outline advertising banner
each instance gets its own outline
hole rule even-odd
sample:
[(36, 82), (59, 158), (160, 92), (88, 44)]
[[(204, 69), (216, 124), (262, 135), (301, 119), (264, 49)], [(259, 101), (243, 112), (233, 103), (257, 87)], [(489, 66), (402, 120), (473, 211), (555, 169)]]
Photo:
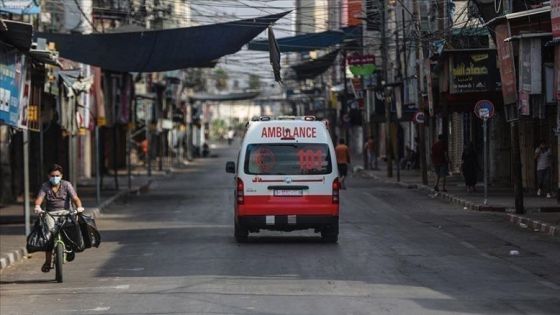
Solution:
[(22, 92), (22, 88), (25, 80), (25, 69), (24, 65), (25, 57), (19, 53), (16, 49), (10, 48), (4, 45), (0, 44), (0, 122), (15, 127), (20, 127), (21, 106), (20, 101)]
[(551, 5), (551, 14), (552, 34), (554, 39), (560, 38), (560, 0), (552, 0), (550, 1)]
[(504, 98), (504, 104), (514, 104), (517, 100), (517, 96), (515, 64), (514, 59), (512, 46), (510, 42), (505, 42), (506, 38), (510, 37), (510, 33), (507, 21), (495, 27), (496, 40), (498, 53), (498, 57), (500, 62), (500, 72), (503, 100)]
[(535, 39), (521, 39), (520, 44), (519, 68), (520, 74), (519, 83), (519, 91), (524, 91), (530, 94), (542, 94), (542, 81), (541, 77), (542, 71), (541, 44), (541, 40), (537, 38)]

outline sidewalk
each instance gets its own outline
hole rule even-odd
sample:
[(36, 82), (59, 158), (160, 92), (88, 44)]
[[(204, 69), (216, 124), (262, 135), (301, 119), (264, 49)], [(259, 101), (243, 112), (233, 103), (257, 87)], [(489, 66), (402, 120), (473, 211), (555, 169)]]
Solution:
[[(466, 189), (462, 175), (455, 175), (447, 177), (447, 192), (438, 192), (434, 191), (435, 176), (432, 172), (428, 172), (428, 185), (423, 185), (420, 170), (400, 170), (400, 182), (397, 182), (397, 174), (394, 168), (392, 178), (387, 177), (386, 163), (380, 162), (378, 170), (360, 170), (353, 176), (362, 176), (409, 189), (417, 189), (429, 193), (434, 197), (459, 205), (463, 206), (465, 210), (505, 212), (509, 221), (523, 228), (528, 228), (554, 236), (560, 236), (560, 205), (555, 198), (538, 197), (532, 193), (524, 193), (524, 203), (526, 214), (522, 215), (514, 214), (515, 203), (512, 187), (489, 186), (487, 204), (484, 203), (484, 187), (482, 183), (478, 183), (476, 187), (477, 191), (469, 193)], [(440, 182), (440, 190), (443, 187)]]
[[(103, 180), (103, 188), (101, 193), (102, 201), (100, 205), (96, 205), (96, 192), (95, 179), (80, 180), (77, 186), (77, 191), (83, 203), (87, 213), (97, 216), (108, 206), (116, 200), (130, 193), (138, 193), (148, 190), (153, 179), (157, 178), (156, 176), (161, 176), (165, 172), (153, 172), (151, 177), (149, 177), (139, 170), (134, 173), (138, 175), (132, 177), (132, 189), (128, 190), (128, 176), (119, 174), (126, 174), (126, 170), (123, 172), (119, 171), (118, 181), (119, 185), (119, 190), (115, 190), (115, 182), (113, 176), (105, 176)], [(24, 207), (23, 203), (8, 205), (0, 208), (0, 271), (10, 265), (26, 257), (27, 253), (25, 248), (26, 242), (25, 230)], [(31, 226), (35, 219), (32, 212), (31, 221)], [(33, 206), (29, 207), (33, 212)]]

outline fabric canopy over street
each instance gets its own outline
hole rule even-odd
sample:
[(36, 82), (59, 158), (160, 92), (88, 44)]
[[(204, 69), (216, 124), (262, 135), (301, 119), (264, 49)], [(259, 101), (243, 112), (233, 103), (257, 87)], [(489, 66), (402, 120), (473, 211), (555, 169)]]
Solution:
[[(307, 34), (281, 38), (277, 39), (280, 52), (301, 52), (313, 50), (322, 49), (341, 43), (345, 37), (345, 33), (341, 31), (326, 31), (324, 32)], [(249, 50), (269, 51), (268, 40), (255, 40), (250, 42), (248, 46)]]
[[(327, 48), (350, 40), (354, 40), (360, 38), (361, 28), (357, 27), (346, 27), (335, 31), (331, 30), (322, 32), (305, 34), (277, 39), (280, 52), (302, 52)], [(269, 51), (268, 40), (254, 40), (248, 43), (248, 50)]]
[(203, 93), (190, 96), (191, 100), (196, 101), (230, 101), (245, 100), (252, 99), (256, 97), (261, 93), (257, 92), (238, 92), (240, 93), (218, 94), (209, 94)]
[(108, 70), (122, 72), (157, 72), (195, 67), (203, 67), (207, 66), (220, 57), (237, 52), (248, 42), (264, 30), (272, 23), (285, 16), (288, 12), (256, 18), (216, 24), (185, 28), (137, 32), (92, 34), (85, 35), (75, 34), (37, 33), (36, 37), (45, 38), (50, 42), (55, 42), (61, 57), (75, 61), (96, 66)]
[(295, 72), (298, 80), (312, 79), (317, 76), (320, 75), (329, 69), (335, 60), (340, 50), (336, 50), (332, 52), (313, 60), (295, 65), (291, 66), (291, 67)]

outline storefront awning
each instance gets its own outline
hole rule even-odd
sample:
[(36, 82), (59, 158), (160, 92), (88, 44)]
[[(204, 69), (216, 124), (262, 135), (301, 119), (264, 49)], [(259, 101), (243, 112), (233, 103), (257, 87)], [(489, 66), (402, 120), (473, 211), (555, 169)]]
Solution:
[(175, 29), (119, 33), (71, 34), (37, 33), (37, 37), (45, 38), (50, 42), (55, 42), (61, 57), (86, 64), (97, 66), (106, 70), (121, 72), (157, 72), (196, 67), (207, 66), (220, 57), (237, 52), (248, 42), (264, 30), (272, 23), (285, 16), (288, 12), (256, 18), (217, 24)]
[(552, 33), (550, 32), (542, 32), (540, 33), (525, 33), (509, 37), (504, 40), (506, 42), (523, 39), (536, 38), (548, 37), (552, 37)]
[(312, 79), (320, 75), (329, 69), (332, 65), (336, 59), (340, 50), (338, 49), (334, 51), (318, 58), (317, 59), (306, 62), (291, 66), (291, 68), (295, 71), (297, 79), (300, 80)]
[(507, 20), (511, 20), (530, 17), (535, 15), (544, 14), (550, 14), (551, 8), (549, 4), (548, 6), (544, 6), (539, 8), (517, 12), (511, 13), (493, 18), (484, 24), (483, 26), (490, 26), (495, 24), (501, 21)]

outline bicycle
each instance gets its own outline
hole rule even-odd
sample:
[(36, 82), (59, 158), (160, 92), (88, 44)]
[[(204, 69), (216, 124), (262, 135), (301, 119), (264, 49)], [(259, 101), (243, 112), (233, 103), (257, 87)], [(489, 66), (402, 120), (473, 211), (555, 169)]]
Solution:
[(52, 229), (54, 231), (53, 238), (53, 244), (51, 260), (51, 266), (48, 267), (55, 270), (55, 280), (59, 283), (63, 283), (63, 266), (65, 263), (73, 260), (75, 256), (75, 252), (73, 250), (69, 249), (62, 236), (61, 232), (64, 225), (73, 215), (77, 215), (78, 211), (64, 210), (58, 210), (51, 213), (43, 211), (42, 214), (50, 216), (54, 220), (54, 225)]

